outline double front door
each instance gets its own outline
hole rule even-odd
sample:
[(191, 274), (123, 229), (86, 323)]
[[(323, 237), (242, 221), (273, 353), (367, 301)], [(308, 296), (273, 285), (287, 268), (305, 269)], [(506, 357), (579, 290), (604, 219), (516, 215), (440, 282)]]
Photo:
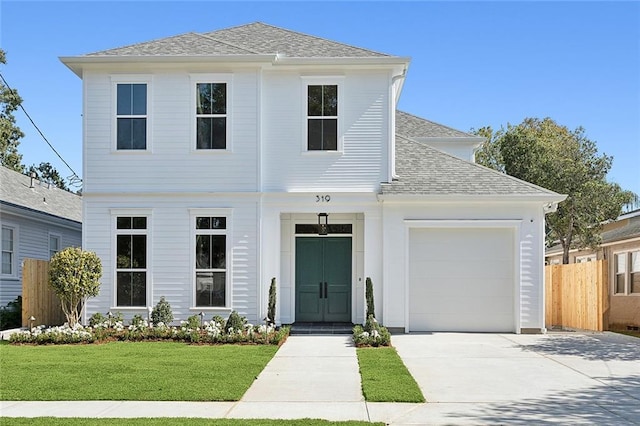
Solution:
[(295, 263), (296, 285), (296, 322), (351, 322), (352, 241), (350, 237), (296, 237), (296, 259)]

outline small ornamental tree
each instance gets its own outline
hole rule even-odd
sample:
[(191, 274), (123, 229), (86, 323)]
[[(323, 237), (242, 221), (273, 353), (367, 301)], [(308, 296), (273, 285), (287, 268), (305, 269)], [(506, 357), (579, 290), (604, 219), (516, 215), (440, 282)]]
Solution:
[(366, 284), (365, 293), (367, 309), (366, 315), (366, 319), (369, 319), (371, 317), (375, 318), (375, 311), (374, 302), (373, 287), (372, 282), (370, 277), (366, 277)]
[(102, 269), (101, 261), (94, 252), (84, 251), (78, 247), (68, 247), (54, 255), (50, 261), (49, 274), (49, 283), (61, 302), (61, 306), (70, 327), (74, 327), (79, 321), (84, 304), (88, 298), (97, 296), (99, 292)]
[(269, 324), (275, 324), (276, 306), (276, 279), (274, 276), (271, 281), (269, 292), (267, 320)]
[(157, 324), (161, 322), (166, 325), (169, 325), (173, 320), (173, 316), (170, 305), (166, 300), (164, 296), (161, 296), (160, 300), (153, 309), (151, 315), (151, 319), (153, 324)]

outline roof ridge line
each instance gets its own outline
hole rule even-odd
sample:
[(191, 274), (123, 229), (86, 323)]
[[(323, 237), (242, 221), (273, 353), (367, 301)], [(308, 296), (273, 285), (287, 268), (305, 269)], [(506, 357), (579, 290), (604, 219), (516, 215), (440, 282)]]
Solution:
[[(456, 156), (432, 147), (425, 143), (422, 143), (412, 138), (405, 136), (396, 134), (396, 136), (404, 139), (412, 143), (414, 143), (431, 150), (437, 151), (437, 152), (453, 159), (459, 162), (482, 169), (512, 180), (517, 181), (530, 187), (539, 190), (546, 191), (544, 192), (559, 194), (554, 191), (548, 189), (532, 183), (507, 174), (490, 168), (471, 161), (467, 161)], [(564, 195), (563, 193), (558, 195)]]
[(294, 34), (302, 35), (326, 42), (347, 46), (351, 48), (369, 52), (388, 57), (392, 56), (381, 52), (349, 44), (336, 41), (306, 33), (285, 28), (280, 27), (270, 24), (259, 21), (257, 21), (250, 24), (245, 25), (260, 24), (283, 31)]
[(239, 46), (229, 42), (221, 40), (215, 37), (213, 37), (209, 35), (211, 33), (196, 33), (196, 35), (209, 39), (213, 41), (233, 47), (239, 49), (243, 50), (252, 54), (256, 54), (256, 55), (260, 54), (259, 52)]

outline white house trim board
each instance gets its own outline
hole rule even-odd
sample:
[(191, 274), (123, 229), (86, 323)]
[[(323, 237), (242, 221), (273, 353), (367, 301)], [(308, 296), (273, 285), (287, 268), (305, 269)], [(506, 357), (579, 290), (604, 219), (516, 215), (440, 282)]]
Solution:
[(410, 319), (410, 308), (409, 303), (411, 298), (410, 289), (410, 260), (411, 256), (410, 249), (410, 231), (413, 229), (452, 229), (456, 230), (465, 229), (511, 229), (513, 237), (513, 246), (515, 250), (513, 258), (513, 279), (514, 283), (513, 300), (513, 310), (514, 327), (513, 332), (520, 333), (521, 326), (520, 315), (520, 252), (519, 248), (520, 244), (520, 230), (521, 220), (448, 220), (404, 220), (405, 228), (405, 280), (406, 284), (405, 293), (405, 332), (411, 332)]

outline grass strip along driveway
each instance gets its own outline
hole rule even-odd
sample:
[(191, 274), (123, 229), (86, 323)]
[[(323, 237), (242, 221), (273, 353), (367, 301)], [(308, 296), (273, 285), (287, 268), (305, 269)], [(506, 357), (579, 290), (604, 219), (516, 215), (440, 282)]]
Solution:
[(0, 400), (131, 400), (156, 401), (238, 401), (279, 348), (271, 345), (194, 345), (170, 342), (114, 342), (105, 344), (32, 346), (26, 345), (0, 345), (0, 367), (1, 375)]
[(374, 348), (362, 347), (356, 349), (362, 382), (362, 390), (366, 401), (373, 402), (425, 402), (422, 392), (393, 347), (380, 347)]
[(2, 426), (138, 426), (173, 426), (178, 424), (182, 426), (296, 426), (370, 426), (384, 426), (384, 423), (373, 423), (358, 421), (332, 421), (313, 419), (287, 420), (247, 419), (231, 419), (161, 418), (113, 418), (99, 419), (41, 417), (39, 418), (2, 418)]

